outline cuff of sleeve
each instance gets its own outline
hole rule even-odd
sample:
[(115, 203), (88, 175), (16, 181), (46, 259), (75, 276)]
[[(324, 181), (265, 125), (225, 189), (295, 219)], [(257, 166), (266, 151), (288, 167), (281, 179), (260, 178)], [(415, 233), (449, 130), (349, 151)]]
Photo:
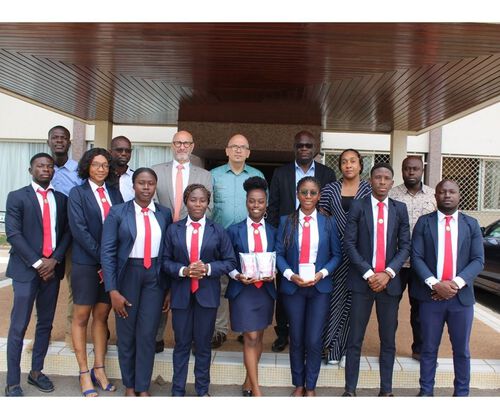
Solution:
[(319, 272), (323, 274), (323, 278), (327, 277), (329, 274), (328, 270), (326, 269), (321, 269)]
[(183, 272), (184, 268), (186, 268), (186, 266), (182, 266), (179, 271), (179, 272), (178, 276), (180, 277), (184, 277)]
[(465, 280), (460, 277), (456, 276), (453, 280), (457, 285), (459, 289), (462, 289), (466, 284)]
[(291, 269), (287, 269), (283, 272), (283, 276), (289, 281), (291, 281), (291, 276), (293, 275), (293, 271)]
[(210, 264), (206, 264), (207, 268), (207, 272), (206, 276), (211, 276), (211, 266)]
[(38, 269), (38, 267), (42, 264), (42, 260), (40, 259), (36, 261), (32, 266), (34, 269)]
[(374, 275), (374, 271), (371, 269), (369, 269), (363, 276), (363, 278), (367, 281), (370, 276)]
[(228, 274), (233, 280), (237, 280), (236, 277), (239, 273), (236, 269), (234, 269)]
[(394, 278), (396, 275), (395, 271), (392, 268), (388, 267), (385, 270), (385, 272), (389, 274), (391, 278)]
[(424, 280), (424, 282), (431, 288), (440, 281), (435, 278), (435, 277), (430, 277)]

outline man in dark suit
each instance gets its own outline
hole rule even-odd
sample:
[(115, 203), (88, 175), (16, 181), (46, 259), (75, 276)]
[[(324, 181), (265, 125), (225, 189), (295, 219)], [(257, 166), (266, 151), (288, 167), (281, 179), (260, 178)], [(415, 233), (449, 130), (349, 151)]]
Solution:
[(484, 251), (481, 231), (477, 221), (473, 218), (457, 211), (460, 198), (459, 186), (452, 180), (444, 179), (436, 187), (436, 200), (438, 210), (422, 217), (418, 220), (413, 233), (411, 262), (418, 278), (414, 285), (414, 296), (420, 300), (420, 313), (422, 337), (422, 347), (420, 365), (420, 389), (419, 396), (433, 396), (438, 351), (444, 326), (446, 322), (452, 346), (455, 377), (454, 384), (454, 396), (468, 396), (470, 379), (470, 359), (469, 342), (474, 314), (473, 305), (475, 301), (473, 283), (476, 277), (484, 266)]
[(379, 336), (381, 344), (379, 360), (380, 366), (380, 389), (379, 396), (392, 396), (392, 378), (395, 355), (395, 337), (397, 325), (399, 303), (403, 290), (403, 285), (398, 273), (410, 252), (410, 241), (409, 222), (406, 204), (388, 198), (389, 192), (393, 185), (393, 169), (389, 164), (379, 163), (372, 168), (370, 178), (373, 193), (364, 199), (353, 201), (349, 214), (344, 237), (344, 248), (350, 260), (347, 282), (348, 289), (352, 292), (352, 306), (346, 359), (345, 378), (346, 382), (344, 396), (355, 396), (359, 373), (360, 357), (363, 340), (374, 302), (376, 306), (377, 317), (379, 325)]
[[(307, 131), (299, 131), (294, 138), (294, 144), (295, 160), (275, 170), (271, 183), (270, 190), (267, 222), (277, 228), (281, 216), (288, 215), (295, 211), (298, 206), (298, 202), (296, 194), (296, 186), (299, 180), (306, 176), (312, 176), (318, 179), (322, 188), (327, 184), (336, 180), (335, 172), (331, 169), (320, 163), (313, 160), (319, 151), (319, 145), (313, 134)], [(278, 294), (275, 317), (277, 325), (275, 329), (277, 337), (272, 346), (273, 352), (279, 352), (283, 351), (288, 343), (288, 321), (279, 293)], [(278, 277), (277, 282), (279, 287), (280, 282)]]
[(50, 392), (54, 390), (54, 386), (50, 379), (41, 372), (48, 348), (58, 295), (60, 282), (64, 275), (64, 256), (71, 240), (67, 219), (67, 199), (64, 194), (54, 191), (51, 181), (54, 174), (54, 159), (46, 153), (39, 153), (32, 157), (29, 171), (32, 176), (32, 184), (10, 193), (7, 198), (7, 208), (5, 222), (7, 239), (11, 246), (7, 275), (12, 278), (14, 297), (7, 343), (7, 385), (5, 389), (5, 396), (24, 396), (20, 383), (20, 365), (23, 342), (35, 301), (38, 314), (32, 357), (32, 365), (27, 382), (43, 392)]

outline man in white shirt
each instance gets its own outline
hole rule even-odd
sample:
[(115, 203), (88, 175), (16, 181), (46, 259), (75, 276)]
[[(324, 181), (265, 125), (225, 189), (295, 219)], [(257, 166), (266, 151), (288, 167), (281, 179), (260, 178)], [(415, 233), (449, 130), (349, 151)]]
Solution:
[(115, 172), (118, 178), (120, 192), (125, 203), (126, 202), (132, 200), (135, 196), (132, 179), (133, 173), (134, 172), (128, 165), (131, 158), (132, 148), (131, 142), (126, 136), (117, 136), (112, 139), (110, 151), (114, 164)]

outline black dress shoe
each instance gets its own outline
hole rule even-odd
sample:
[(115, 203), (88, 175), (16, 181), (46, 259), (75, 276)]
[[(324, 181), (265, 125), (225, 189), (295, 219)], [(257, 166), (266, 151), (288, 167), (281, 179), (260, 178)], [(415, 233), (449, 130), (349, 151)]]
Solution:
[(243, 334), (239, 334), (241, 335), (238, 335), (237, 340), (239, 343), (244, 344), (244, 338)]
[(356, 397), (356, 392), (354, 391), (352, 392), (348, 391), (344, 391), (344, 394), (343, 392), (342, 397)]
[(288, 344), (288, 337), (280, 336), (278, 336), (276, 340), (273, 342), (272, 347), (272, 351), (275, 352), (282, 352)]
[(47, 376), (40, 372), (36, 377), (31, 374), (33, 373), (30, 372), (27, 379), (27, 382), (32, 385), (36, 387), (41, 391), (46, 393), (53, 392), (54, 390), (54, 386), (52, 382)]
[(162, 339), (161, 341), (157, 341), (155, 345), (155, 353), (160, 353), (164, 351), (164, 342)]
[(223, 343), (227, 340), (227, 336), (225, 334), (221, 333), (216, 333), (212, 339), (211, 344), (212, 349), (216, 349), (222, 346)]
[(413, 352), (412, 355), (412, 359), (413, 359), (420, 362), (421, 357), (420, 353)]
[(11, 386), (7, 385), (5, 388), (5, 396), (8, 397), (22, 397), (24, 396), (22, 388), (21, 389), (20, 385), (15, 385)]
[(378, 397), (394, 397), (394, 394), (391, 392), (384, 392), (380, 391), (378, 395)]
[(247, 390), (243, 389), (242, 392), (242, 396), (245, 397), (253, 397), (253, 395), (252, 390)]

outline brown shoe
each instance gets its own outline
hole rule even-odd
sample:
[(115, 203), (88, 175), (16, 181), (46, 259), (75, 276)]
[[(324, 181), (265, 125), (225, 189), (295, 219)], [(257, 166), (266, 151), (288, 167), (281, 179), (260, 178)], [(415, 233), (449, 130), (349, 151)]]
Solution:
[(227, 338), (226, 334), (220, 333), (216, 333), (213, 337), (211, 343), (211, 345), (212, 349), (216, 349), (222, 346), (222, 345), (227, 339)]

